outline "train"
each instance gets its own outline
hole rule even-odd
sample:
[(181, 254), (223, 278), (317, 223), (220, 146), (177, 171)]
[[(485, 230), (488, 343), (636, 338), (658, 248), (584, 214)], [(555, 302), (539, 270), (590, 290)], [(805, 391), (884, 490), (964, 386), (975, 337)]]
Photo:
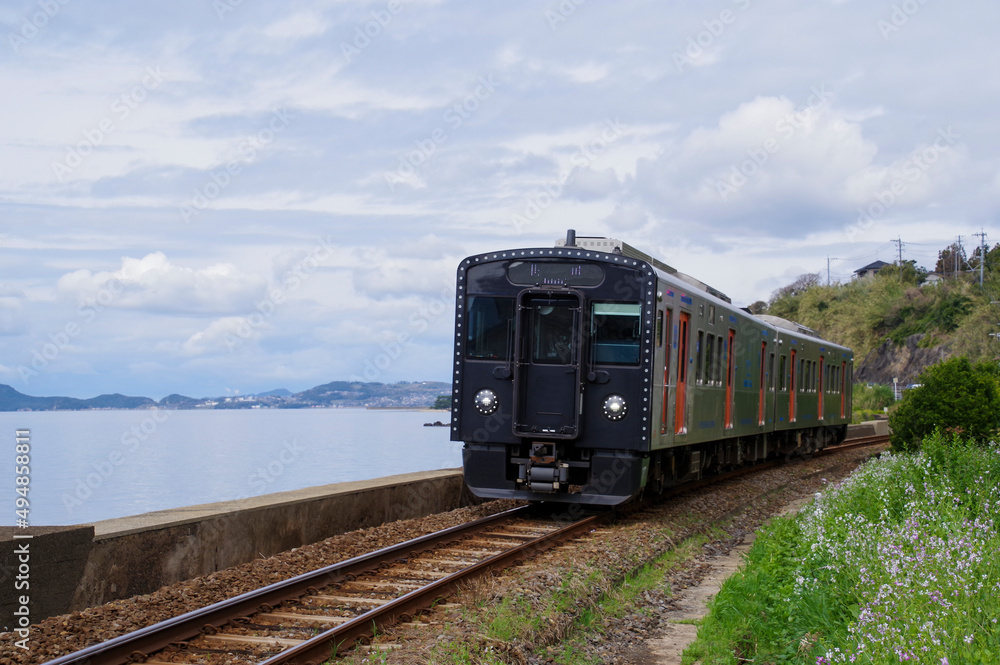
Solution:
[(794, 322), (736, 307), (724, 293), (615, 238), (578, 236), (573, 229), (553, 246), (488, 252), (464, 258), (457, 269), (451, 439), (462, 443), (466, 487), (476, 496), (611, 507), (697, 479), (767, 459), (803, 455), (843, 441), (851, 415), (853, 352)]

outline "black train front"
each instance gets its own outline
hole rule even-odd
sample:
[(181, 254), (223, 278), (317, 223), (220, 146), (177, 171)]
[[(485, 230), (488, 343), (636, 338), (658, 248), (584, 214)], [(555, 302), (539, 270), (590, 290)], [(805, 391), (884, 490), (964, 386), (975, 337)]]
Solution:
[[(809, 330), (778, 320), (766, 322), (732, 306), (726, 296), (615, 239), (577, 238), (571, 230), (565, 242), (553, 248), (516, 249), (471, 256), (458, 268), (451, 440), (464, 441), (463, 460), (466, 484), (476, 496), (613, 505), (630, 500), (646, 487), (656, 491), (715, 471), (798, 450), (812, 450), (842, 439), (849, 412), (850, 350), (818, 339)], [(776, 355), (789, 375), (776, 382)], [(782, 348), (795, 347), (790, 365)]]

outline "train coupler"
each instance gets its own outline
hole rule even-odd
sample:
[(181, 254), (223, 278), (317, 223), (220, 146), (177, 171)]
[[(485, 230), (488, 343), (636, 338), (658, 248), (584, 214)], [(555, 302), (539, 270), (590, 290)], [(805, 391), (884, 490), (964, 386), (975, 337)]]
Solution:
[(516, 482), (518, 489), (526, 489), (530, 491), (550, 493), (564, 491), (568, 488), (570, 463), (558, 460), (555, 443), (542, 443), (536, 442), (531, 444), (531, 453), (529, 458), (518, 460), (518, 477)]

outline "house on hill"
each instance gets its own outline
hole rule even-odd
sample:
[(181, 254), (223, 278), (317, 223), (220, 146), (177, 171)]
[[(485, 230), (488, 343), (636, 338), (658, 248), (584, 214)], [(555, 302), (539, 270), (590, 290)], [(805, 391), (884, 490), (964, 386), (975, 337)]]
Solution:
[(890, 264), (880, 260), (876, 260), (876, 261), (854, 271), (855, 279), (862, 279), (868, 277), (872, 277), (878, 273), (882, 268)]

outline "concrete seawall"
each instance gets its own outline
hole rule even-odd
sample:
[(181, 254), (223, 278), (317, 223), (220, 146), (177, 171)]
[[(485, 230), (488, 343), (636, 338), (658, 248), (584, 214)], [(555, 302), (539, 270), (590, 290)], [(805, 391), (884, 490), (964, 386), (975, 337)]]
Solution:
[(20, 605), (20, 597), (14, 589), (20, 563), (15, 549), (30, 542), (29, 608), (32, 621), (156, 590), (162, 586), (212, 572), (359, 528), (446, 511), (474, 502), (463, 486), (461, 469), (401, 474), (376, 480), (341, 483), (238, 500), (154, 512), (73, 527), (0, 528), (0, 599), (0, 631), (4, 630)]

